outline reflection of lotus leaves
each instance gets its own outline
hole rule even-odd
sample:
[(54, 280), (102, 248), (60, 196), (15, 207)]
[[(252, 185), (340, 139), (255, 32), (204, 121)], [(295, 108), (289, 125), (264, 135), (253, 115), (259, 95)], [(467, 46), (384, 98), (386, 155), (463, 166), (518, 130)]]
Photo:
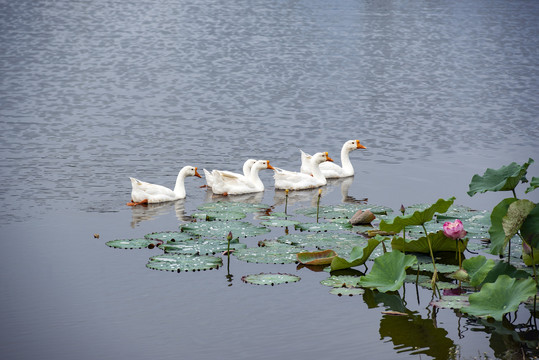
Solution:
[(158, 241), (141, 238), (137, 238), (135, 239), (122, 239), (110, 241), (106, 243), (106, 245), (113, 248), (124, 249), (139, 249), (146, 248), (159, 245)]
[(237, 250), (232, 254), (240, 260), (253, 263), (277, 264), (294, 263), (297, 261), (296, 254), (303, 250), (297, 247), (292, 246), (288, 247), (262, 247), (242, 249)]
[(146, 265), (146, 267), (156, 270), (173, 271), (195, 271), (216, 269), (222, 266), (222, 259), (217, 257), (209, 256), (178, 255), (169, 254), (162, 255), (151, 257), (149, 261)]
[(192, 234), (216, 238), (226, 238), (230, 231), (234, 237), (243, 237), (254, 236), (269, 232), (268, 228), (262, 227), (258, 227), (248, 222), (230, 221), (225, 221), (215, 222), (212, 221), (208, 222), (195, 222), (182, 225), (181, 230)]
[(271, 273), (263, 273), (257, 274), (247, 275), (242, 277), (242, 281), (253, 284), (258, 285), (276, 285), (280, 284), (296, 282), (300, 280), (300, 277), (291, 274)]

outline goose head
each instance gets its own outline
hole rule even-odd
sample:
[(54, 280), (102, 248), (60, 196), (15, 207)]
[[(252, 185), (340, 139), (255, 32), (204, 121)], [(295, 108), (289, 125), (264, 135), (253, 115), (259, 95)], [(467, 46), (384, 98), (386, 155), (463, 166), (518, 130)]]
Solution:
[(319, 164), (323, 162), (328, 161), (333, 162), (333, 159), (330, 158), (328, 154), (328, 152), (321, 152), (314, 154), (312, 157), (312, 162), (315, 164)]
[(273, 166), (271, 166), (269, 161), (267, 160), (259, 160), (255, 162), (252, 168), (255, 169), (255, 168), (259, 170), (266, 169), (276, 170), (275, 169)]
[(201, 178), (201, 176), (198, 172), (197, 169), (199, 168), (191, 166), (190, 166), (186, 166), (181, 170), (183, 170), (186, 177), (189, 176), (195, 176)]
[(358, 149), (366, 149), (366, 147), (365, 146), (361, 144), (359, 140), (348, 140), (344, 145), (344, 149), (345, 147), (348, 151), (352, 151)]

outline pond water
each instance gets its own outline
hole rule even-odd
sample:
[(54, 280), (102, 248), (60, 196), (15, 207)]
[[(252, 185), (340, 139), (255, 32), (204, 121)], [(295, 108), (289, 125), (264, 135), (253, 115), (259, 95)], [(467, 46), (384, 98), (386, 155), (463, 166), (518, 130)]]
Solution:
[[(239, 170), (246, 158), (264, 158), (282, 169), (300, 169), (299, 148), (308, 152), (327, 151), (338, 163), (341, 145), (348, 139), (359, 139), (368, 149), (351, 153), (356, 177), (332, 182), (323, 189), (322, 205), (368, 198), (368, 203), (394, 208), (455, 196), (457, 204), (489, 210), (507, 194), (466, 195), (472, 175), (516, 161), (521, 164), (531, 157), (539, 162), (539, 1), (271, 1), (243, 0), (227, 2), (213, 0), (159, 1), (0, 1), (0, 159), (2, 184), (0, 218), (3, 249), (0, 264), (3, 293), (0, 301), (1, 327), (0, 353), (4, 359), (54, 358), (59, 359), (177, 359), (246, 359), (363, 357), (373, 359), (470, 358), (484, 354), (506, 359), (521, 351), (513, 333), (445, 310), (433, 313), (429, 293), (406, 284), (406, 306), (417, 314), (413, 319), (383, 315), (386, 300), (370, 301), (365, 296), (336, 297), (319, 283), (328, 274), (288, 265), (247, 264), (231, 258), (229, 278), (227, 269), (183, 274), (146, 270), (145, 263), (157, 250), (121, 251), (104, 246), (107, 240), (141, 237), (149, 232), (173, 230), (202, 203), (220, 200), (201, 187), (205, 181), (193, 177), (186, 180), (187, 200), (144, 208), (129, 208), (130, 176), (172, 187), (180, 167), (189, 164), (208, 169)], [(242, 275), (263, 272), (288, 272), (303, 277), (299, 283), (268, 287), (241, 283)], [(274, 190), (271, 173), (261, 172), (266, 192), (238, 200), (265, 203), (283, 212), (284, 194)], [(315, 204), (317, 190), (290, 195), (290, 211)], [(260, 239), (281, 236), (285, 230), (275, 229), (268, 235), (244, 240), (251, 247)], [(529, 175), (538, 176), (537, 163), (530, 166)], [(537, 191), (524, 197), (539, 202)]]

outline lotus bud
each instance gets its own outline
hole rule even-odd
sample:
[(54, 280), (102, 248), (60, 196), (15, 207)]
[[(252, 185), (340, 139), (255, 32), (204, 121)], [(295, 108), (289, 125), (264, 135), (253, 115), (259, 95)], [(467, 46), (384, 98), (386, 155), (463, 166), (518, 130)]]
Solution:
[(400, 210), (403, 215), (404, 215), (405, 211), (405, 208), (403, 204), (401, 204)]
[(233, 238), (233, 237), (231, 230), (227, 236), (227, 241), (231, 241)]

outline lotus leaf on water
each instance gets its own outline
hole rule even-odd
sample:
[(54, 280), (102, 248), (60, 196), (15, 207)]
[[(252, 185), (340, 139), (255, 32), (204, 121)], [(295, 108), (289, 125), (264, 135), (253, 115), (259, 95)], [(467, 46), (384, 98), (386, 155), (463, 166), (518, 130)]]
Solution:
[(262, 247), (239, 249), (232, 254), (237, 257), (236, 258), (243, 261), (254, 263), (276, 264), (295, 263), (297, 260), (296, 254), (303, 250), (300, 248), (293, 246), (287, 247)]
[(329, 291), (330, 294), (332, 294), (340, 296), (348, 296), (361, 295), (365, 293), (365, 290), (360, 288), (334, 288)]
[(113, 248), (124, 249), (133, 249), (152, 248), (158, 246), (160, 242), (155, 240), (152, 240), (144, 238), (137, 238), (133, 239), (122, 239), (114, 240), (106, 242), (106, 245)]
[(367, 245), (363, 247), (359, 246), (354, 247), (351, 251), (348, 259), (339, 256), (335, 257), (331, 263), (331, 269), (332, 271), (358, 266), (364, 264), (374, 250), (381, 242), (379, 235), (377, 238), (372, 238), (368, 240)]
[(222, 266), (222, 259), (217, 257), (211, 256), (181, 255), (169, 254), (162, 255), (151, 257), (149, 261), (146, 265), (146, 267), (156, 270), (173, 271), (195, 271), (216, 269)]
[(465, 306), (469, 305), (468, 295), (452, 295), (448, 296), (443, 296), (441, 299), (431, 302), (431, 305), (441, 308), (460, 309)]
[(525, 176), (528, 168), (534, 161), (533, 159), (529, 158), (528, 162), (524, 163), (523, 165), (519, 165), (515, 162), (496, 170), (489, 168), (488, 167), (483, 176), (479, 176), (478, 174), (474, 175), (470, 184), (469, 185), (469, 191), (467, 192), (470, 197), (478, 193), (483, 193), (489, 191), (512, 191)]
[(230, 211), (207, 211), (203, 212), (195, 213), (191, 215), (193, 218), (210, 221), (216, 221), (235, 220), (239, 220), (245, 218), (246, 214), (244, 212)]
[(353, 227), (351, 224), (347, 223), (323, 222), (325, 223), (304, 223), (296, 224), (295, 227), (298, 230), (302, 231), (317, 232), (321, 232), (334, 231), (350, 229)]
[[(344, 218), (348, 219), (354, 215), (358, 210), (369, 210), (373, 213), (377, 215), (390, 213), (393, 211), (391, 208), (382, 206), (359, 204), (342, 204), (338, 205), (334, 205), (320, 206), (318, 210), (318, 216), (321, 218), (333, 219), (336, 218)], [(316, 217), (317, 213), (317, 208), (315, 207), (313, 208), (308, 208), (300, 209), (296, 210), (296, 214), (312, 217)]]
[(525, 301), (530, 297), (535, 295), (537, 290), (535, 282), (532, 278), (524, 279), (515, 279), (506, 275), (502, 275), (493, 283), (488, 283), (484, 285), (478, 293), (474, 293), (469, 296), (470, 305), (462, 308), (461, 311), (477, 317), (491, 317), (498, 321), (502, 320), (504, 314), (516, 311), (521, 303)]
[(226, 238), (231, 231), (234, 237), (246, 237), (260, 235), (270, 231), (266, 228), (256, 226), (248, 222), (232, 221), (221, 221), (217, 222), (211, 221), (204, 221), (200, 222), (195, 222), (182, 225), (180, 230), (196, 235), (217, 238)]
[(179, 242), (187, 240), (192, 240), (196, 238), (196, 236), (192, 234), (183, 232), (175, 231), (167, 231), (165, 232), (156, 232), (145, 235), (145, 238), (155, 240), (160, 240), (164, 242)]
[(495, 282), (497, 278), (501, 275), (506, 275), (512, 278), (521, 279), (525, 279), (530, 277), (531, 275), (525, 271), (518, 269), (512, 265), (504, 261), (497, 261), (494, 267), (490, 269), (483, 281), (482, 284)]
[(322, 285), (336, 288), (348, 288), (359, 287), (360, 278), (359, 276), (341, 275), (333, 275), (328, 278), (323, 280), (320, 282)]
[(375, 288), (381, 292), (394, 291), (401, 288), (406, 276), (406, 269), (416, 263), (417, 261), (416, 257), (412, 255), (406, 255), (398, 251), (391, 251), (393, 252), (388, 252), (374, 260), (374, 264), (370, 273), (362, 277), (360, 281), (360, 286), (363, 287)]
[(295, 275), (282, 273), (262, 273), (258, 274), (246, 275), (241, 278), (243, 282), (249, 283), (257, 285), (276, 285), (280, 284), (298, 282), (301, 278)]
[(206, 203), (198, 207), (198, 209), (204, 212), (208, 211), (217, 212), (229, 212), (227, 211), (236, 212), (251, 213), (265, 211), (269, 210), (271, 208), (269, 205), (261, 204), (255, 204), (239, 202), (220, 201), (216, 202)]
[(331, 264), (333, 259), (337, 256), (336, 252), (332, 250), (323, 250), (325, 251), (307, 252), (302, 252), (297, 254), (297, 259), (301, 264), (308, 265), (327, 265)]
[(361, 245), (367, 243), (366, 239), (356, 234), (350, 233), (294, 233), (292, 234), (284, 235), (278, 238), (277, 241), (284, 243), (302, 247), (309, 247), (321, 249), (336, 249), (344, 246), (352, 248), (350, 247)]
[(301, 223), (298, 221), (283, 219), (270, 219), (272, 220), (268, 220), (261, 222), (261, 225), (275, 227), (291, 227)]
[[(192, 240), (176, 243), (161, 244), (159, 247), (167, 253), (176, 254), (206, 255), (219, 253), (227, 250), (229, 245), (227, 240), (206, 240), (199, 239), (195, 240)], [(236, 237), (230, 243), (230, 249), (235, 249), (246, 248), (248, 245), (239, 242)]]
[(283, 212), (271, 212), (270, 215), (263, 215), (256, 217), (257, 219), (264, 220), (272, 220), (277, 219), (288, 218), (289, 216), (289, 215)]
[[(440, 263), (436, 263), (436, 268), (438, 273), (444, 273), (446, 274), (453, 273), (459, 269), (458, 265), (453, 265)], [(421, 263), (418, 265), (419, 271), (427, 271), (432, 272), (434, 271), (434, 267), (432, 263)]]

